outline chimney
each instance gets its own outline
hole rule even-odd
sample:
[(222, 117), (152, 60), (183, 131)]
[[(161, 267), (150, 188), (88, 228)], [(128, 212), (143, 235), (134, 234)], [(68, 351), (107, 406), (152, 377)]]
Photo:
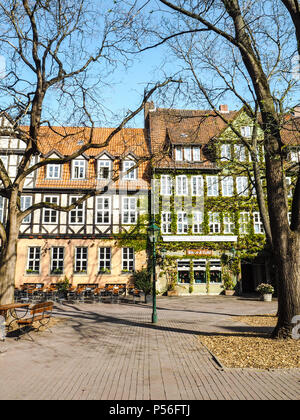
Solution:
[(147, 130), (149, 127), (149, 112), (154, 111), (156, 109), (153, 101), (149, 101), (151, 102), (146, 102), (144, 106), (144, 125)]
[(222, 113), (229, 113), (228, 106), (229, 105), (223, 104), (219, 106), (219, 111)]

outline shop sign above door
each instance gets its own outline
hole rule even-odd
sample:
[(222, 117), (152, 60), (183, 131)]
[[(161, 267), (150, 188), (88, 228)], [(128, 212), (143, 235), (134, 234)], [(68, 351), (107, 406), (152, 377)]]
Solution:
[(213, 254), (213, 250), (205, 249), (188, 249), (186, 252), (187, 255), (190, 256), (212, 256)]

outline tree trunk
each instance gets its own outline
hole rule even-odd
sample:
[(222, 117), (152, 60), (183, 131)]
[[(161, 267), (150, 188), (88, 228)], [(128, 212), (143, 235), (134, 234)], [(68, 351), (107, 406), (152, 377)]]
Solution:
[(18, 234), (17, 232), (14, 238), (10, 237), (6, 245), (3, 250), (1, 255), (0, 266), (0, 304), (5, 304), (14, 303), (15, 272), (17, 256), (17, 242)]
[(291, 323), (293, 316), (300, 315), (300, 234), (292, 233), (287, 245), (287, 252), (278, 252), (276, 256), (277, 263), (276, 264), (279, 276), (278, 287), (278, 322), (272, 334), (272, 338), (287, 338), (291, 337), (293, 325)]

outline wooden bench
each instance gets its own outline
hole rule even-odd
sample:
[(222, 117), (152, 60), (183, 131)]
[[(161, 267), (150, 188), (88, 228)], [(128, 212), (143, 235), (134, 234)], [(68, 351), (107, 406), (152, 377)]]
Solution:
[(53, 306), (53, 302), (50, 301), (46, 302), (40, 303), (33, 305), (30, 309), (30, 317), (19, 319), (17, 322), (20, 328), (19, 334), (17, 339), (20, 339), (20, 332), (25, 333), (26, 328), (28, 328), (27, 333), (34, 342), (32, 337), (30, 336), (29, 331), (29, 327), (32, 327), (35, 322), (39, 323), (38, 327), (34, 327), (37, 332), (42, 327), (46, 327), (50, 331), (51, 331), (47, 326), (49, 322), (52, 315)]

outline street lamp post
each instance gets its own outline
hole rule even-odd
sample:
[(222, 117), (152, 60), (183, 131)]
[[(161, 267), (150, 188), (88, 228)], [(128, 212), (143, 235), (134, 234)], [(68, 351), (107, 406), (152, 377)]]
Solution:
[(152, 218), (150, 226), (148, 228), (148, 235), (149, 239), (152, 244), (152, 265), (153, 287), (153, 300), (152, 323), (156, 323), (157, 321), (156, 300), (156, 247), (155, 245), (157, 241), (160, 231), (159, 227), (156, 226), (153, 219)]

